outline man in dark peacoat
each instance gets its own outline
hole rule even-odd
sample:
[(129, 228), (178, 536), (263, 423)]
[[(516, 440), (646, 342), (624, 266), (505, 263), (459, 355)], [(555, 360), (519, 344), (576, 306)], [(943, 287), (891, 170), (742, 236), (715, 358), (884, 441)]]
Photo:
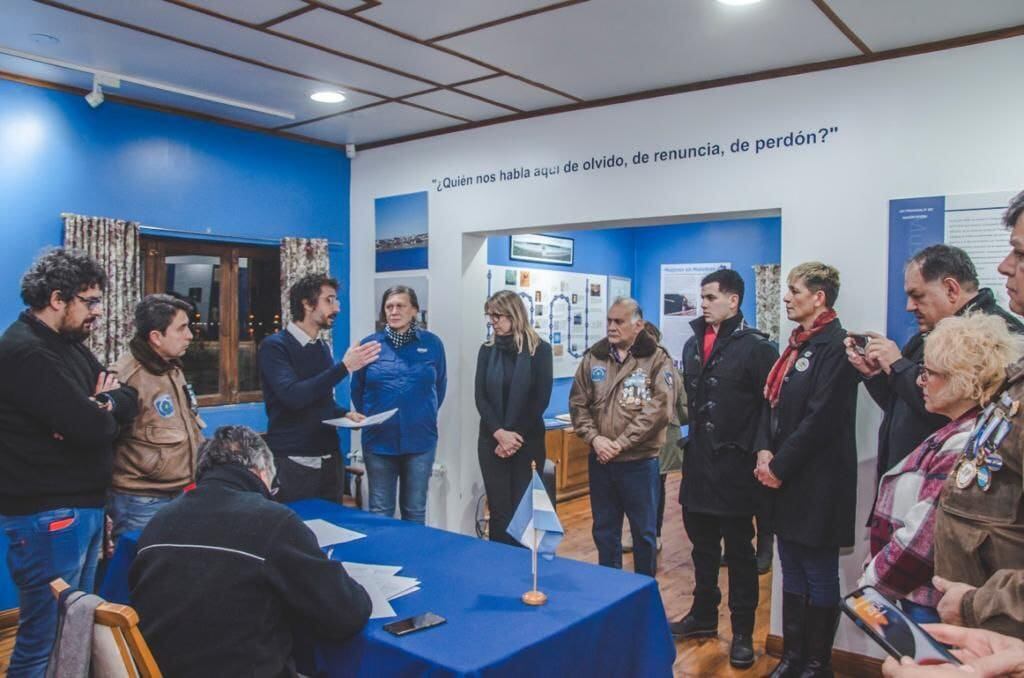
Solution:
[(724, 538), (729, 572), (729, 603), (734, 641), (730, 658), (733, 665), (743, 669), (753, 664), (752, 635), (759, 587), (753, 546), (753, 520), (762, 492), (753, 474), (756, 452), (768, 446), (767, 431), (759, 431), (759, 422), (768, 406), (763, 396), (764, 383), (779, 353), (766, 334), (747, 326), (739, 309), (745, 286), (738, 272), (723, 268), (702, 279), (701, 298), (703, 316), (690, 323), (694, 333), (683, 348), (683, 376), (689, 408), (690, 426), (679, 497), (683, 510), (684, 523), (692, 544), (695, 575), (694, 599), (690, 612), (670, 627), (674, 634), (685, 639), (716, 635), (721, 594), (718, 584), (721, 544)]

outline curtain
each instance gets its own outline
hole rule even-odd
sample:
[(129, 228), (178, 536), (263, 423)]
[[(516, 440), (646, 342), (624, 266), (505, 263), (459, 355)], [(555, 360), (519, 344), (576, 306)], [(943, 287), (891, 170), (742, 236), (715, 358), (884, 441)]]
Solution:
[(756, 327), (769, 335), (772, 340), (778, 343), (780, 327), (779, 323), (781, 294), (780, 287), (781, 264), (762, 264), (753, 266), (756, 286)]
[(83, 250), (96, 260), (107, 272), (108, 282), (104, 295), (103, 316), (93, 327), (86, 344), (105, 367), (111, 365), (126, 351), (133, 332), (134, 309), (141, 298), (142, 283), (139, 223), (109, 218), (64, 214), (64, 247)]
[[(283, 238), (281, 242), (281, 264), (280, 268), (281, 282), (281, 329), (285, 328), (291, 320), (289, 297), (288, 293), (292, 285), (304, 276), (313, 273), (329, 274), (328, 240), (324, 239), (308, 238)], [(330, 347), (332, 344), (331, 331), (325, 331), (320, 334)]]

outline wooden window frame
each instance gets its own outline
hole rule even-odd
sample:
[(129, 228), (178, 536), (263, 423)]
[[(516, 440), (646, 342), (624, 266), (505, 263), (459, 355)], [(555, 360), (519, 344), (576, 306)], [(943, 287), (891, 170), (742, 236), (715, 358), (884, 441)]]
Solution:
[(263, 401), (262, 390), (239, 391), (238, 357), (239, 353), (238, 303), (239, 297), (239, 262), (240, 258), (257, 259), (279, 258), (279, 250), (271, 246), (242, 245), (231, 243), (148, 236), (142, 236), (140, 240), (144, 258), (144, 294), (160, 293), (166, 291), (166, 260), (168, 256), (195, 255), (219, 257), (221, 274), (219, 306), (220, 310), (219, 393), (197, 395), (199, 407), (257, 402)]

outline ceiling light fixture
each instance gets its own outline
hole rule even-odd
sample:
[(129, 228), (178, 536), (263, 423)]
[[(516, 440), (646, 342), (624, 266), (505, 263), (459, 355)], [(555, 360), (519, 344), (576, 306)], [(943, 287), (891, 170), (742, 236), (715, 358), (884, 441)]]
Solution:
[(321, 103), (339, 103), (346, 100), (346, 96), (339, 91), (325, 90), (323, 91), (317, 91), (310, 95), (310, 98), (314, 101)]
[(0, 46), (0, 53), (36, 62), (80, 72), (89, 73), (94, 76), (93, 90), (86, 95), (87, 101), (98, 99), (98, 103), (89, 105), (98, 106), (102, 101), (103, 95), (101, 86), (118, 87), (121, 81), (148, 88), (181, 95), (201, 100), (290, 120), (294, 120), (296, 116), (292, 113), (217, 95), (181, 87), (167, 83), (95, 69), (90, 67), (33, 54)]
[(743, 6), (755, 4), (762, 0), (717, 0), (719, 3), (730, 6)]

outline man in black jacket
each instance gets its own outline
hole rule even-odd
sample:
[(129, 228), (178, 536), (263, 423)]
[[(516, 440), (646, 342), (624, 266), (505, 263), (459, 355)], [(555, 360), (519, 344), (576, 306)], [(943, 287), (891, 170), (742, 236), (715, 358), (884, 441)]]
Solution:
[(10, 541), (8, 561), (13, 579), (19, 591), (20, 623), (9, 670), (10, 676), (43, 676), (57, 627), (57, 606), (48, 587), (58, 576), (76, 588), (92, 591), (101, 544), (105, 495), (111, 479), (112, 446), (121, 425), (131, 421), (137, 411), (136, 390), (120, 385), (114, 373), (106, 372), (84, 343), (101, 314), (106, 276), (100, 265), (83, 252), (56, 248), (39, 257), (21, 279), (21, 297), (28, 307), (0, 338), (0, 463), (0, 525)]
[(695, 580), (694, 598), (690, 613), (670, 625), (673, 634), (684, 639), (717, 636), (719, 603), (721, 599), (718, 579), (721, 543), (724, 538), (729, 580), (729, 601), (733, 636), (729, 663), (740, 669), (754, 664), (752, 637), (759, 587), (753, 540), (753, 517), (758, 508), (759, 487), (753, 475), (756, 452), (768, 442), (758, 439), (762, 411), (768, 406), (762, 393), (766, 379), (779, 353), (765, 334), (747, 326), (740, 310), (744, 292), (744, 280), (735, 270), (725, 269), (708, 274), (701, 282), (702, 317), (691, 322), (694, 333), (683, 349), (684, 382), (688, 401), (690, 429), (683, 462), (683, 477), (679, 492), (685, 527), (692, 543)]
[(943, 243), (924, 248), (908, 261), (905, 268), (905, 289), (907, 297), (907, 311), (915, 314), (919, 330), (901, 350), (896, 343), (878, 333), (867, 332), (869, 339), (861, 355), (852, 337), (846, 340), (848, 359), (861, 374), (868, 392), (884, 412), (879, 434), (876, 480), (899, 463), (929, 435), (947, 422), (945, 417), (930, 413), (925, 409), (922, 392), (917, 383), (918, 369), (923, 360), (924, 339), (942, 318), (977, 311), (1002, 316), (1012, 332), (1024, 333), (1024, 327), (1019, 320), (998, 305), (991, 290), (987, 288), (980, 289), (974, 264), (963, 250)]
[(271, 500), (270, 487), (276, 471), (271, 451), (257, 434), (244, 426), (224, 426), (202, 445), (197, 471), (197, 488), (171, 502), (152, 518), (138, 541), (138, 553), (129, 573), (130, 597), (140, 617), (140, 627), (163, 674), (170, 676), (294, 676), (293, 633), (342, 641), (361, 631), (372, 607), (367, 592), (348, 576), (340, 562), (326, 559), (313, 533), (291, 509)]

